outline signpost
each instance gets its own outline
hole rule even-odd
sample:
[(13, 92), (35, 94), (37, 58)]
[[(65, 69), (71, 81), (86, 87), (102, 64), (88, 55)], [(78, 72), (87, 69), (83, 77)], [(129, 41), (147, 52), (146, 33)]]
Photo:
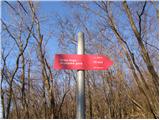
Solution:
[(55, 57), (54, 65), (54, 69), (58, 70), (63, 69), (73, 70), (77, 70), (77, 99), (76, 103), (77, 107), (77, 113), (76, 115), (77, 119), (84, 119), (85, 117), (85, 83), (84, 79), (85, 74), (84, 70), (107, 70), (113, 63), (109, 58), (103, 55), (85, 55), (84, 48), (84, 34), (81, 32), (79, 32), (78, 35), (78, 45), (77, 54), (56, 54)]
[[(85, 119), (85, 74), (84, 70), (78, 70), (77, 73), (77, 89), (76, 104), (76, 108), (77, 106), (76, 111), (76, 118), (79, 119)], [(84, 34), (81, 32), (79, 32), (78, 35), (78, 41), (77, 54), (81, 55), (85, 53), (84, 42)]]
[(54, 69), (58, 70), (62, 69), (75, 70), (105, 70), (109, 68), (107, 67), (110, 67), (113, 63), (109, 58), (103, 55), (85, 55), (69, 54), (56, 54), (55, 57)]

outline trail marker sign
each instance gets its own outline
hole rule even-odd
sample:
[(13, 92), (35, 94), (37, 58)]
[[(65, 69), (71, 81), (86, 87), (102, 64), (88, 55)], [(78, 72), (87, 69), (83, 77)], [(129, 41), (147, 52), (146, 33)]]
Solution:
[(54, 69), (58, 70), (62, 69), (77, 70), (105, 70), (109, 68), (107, 67), (110, 67), (113, 63), (109, 58), (103, 55), (91, 55), (85, 54), (85, 55), (69, 54), (56, 54), (55, 56)]
[(54, 66), (53, 64), (54, 69), (59, 70), (64, 69), (73, 70), (77, 70), (77, 84), (76, 101), (76, 118), (79, 119), (85, 119), (85, 70), (107, 70), (113, 63), (109, 58), (103, 55), (91, 55), (85, 54), (84, 43), (84, 34), (83, 32), (79, 32), (78, 35), (77, 53), (78, 54), (56, 54), (55, 57), (54, 62)]

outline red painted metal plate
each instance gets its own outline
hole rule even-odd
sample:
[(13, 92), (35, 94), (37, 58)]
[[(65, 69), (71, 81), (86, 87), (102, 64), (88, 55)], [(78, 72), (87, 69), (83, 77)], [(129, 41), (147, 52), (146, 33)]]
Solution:
[(109, 68), (107, 67), (110, 67), (113, 63), (107, 56), (101, 55), (92, 55), (84, 54), (86, 55), (70, 54), (57, 54), (55, 55), (54, 64), (54, 69), (58, 70), (62, 69), (77, 70), (105, 70)]

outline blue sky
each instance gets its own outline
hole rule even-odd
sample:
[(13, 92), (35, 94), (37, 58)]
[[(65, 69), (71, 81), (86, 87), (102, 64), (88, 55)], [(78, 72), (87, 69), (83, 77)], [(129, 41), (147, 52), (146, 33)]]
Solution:
[[(41, 31), (44, 36), (44, 40), (46, 37), (46, 39), (48, 38), (48, 34), (47, 33), (51, 32), (56, 30), (54, 24), (54, 19), (53, 15), (54, 17), (55, 13), (57, 13), (63, 16), (67, 16), (69, 14), (70, 10), (63, 2), (49, 2), (43, 1), (45, 2), (40, 1), (42, 2), (39, 2), (39, 6), (40, 10), (39, 8), (40, 17), (44, 17), (44, 16), (48, 17), (47, 20), (48, 21), (41, 24), (41, 29), (42, 27)], [(54, 37), (54, 33), (51, 38), (48, 41), (47, 49), (49, 54), (50, 54), (49, 56), (51, 57), (56, 53), (58, 52), (58, 42), (56, 37)], [(4, 21), (9, 24), (12, 24), (13, 20), (12, 22), (12, 17), (11, 17), (9, 8), (6, 4), (6, 3), (3, 2), (2, 4), (1, 13), (2, 11), (2, 16), (1, 16)], [(14, 2), (9, 2), (13, 5), (16, 3)], [(4, 43), (2, 39), (2, 44)], [(12, 64), (12, 61), (10, 61), (11, 63), (9, 64)], [(52, 62), (53, 61), (49, 62), (52, 63)], [(15, 62), (14, 60), (13, 63)]]
[[(54, 54), (60, 52), (58, 45), (58, 39), (55, 34), (58, 30), (55, 21), (56, 13), (60, 15), (62, 17), (67, 17), (71, 19), (72, 21), (72, 14), (76, 9), (78, 13), (79, 12), (83, 13), (83, 12), (80, 8), (76, 7), (75, 6), (72, 10), (68, 4), (65, 4), (69, 2), (50, 1), (40, 1), (39, 4), (39, 17), (45, 17), (47, 18), (45, 22), (42, 22), (41, 27), (41, 31), (44, 36), (44, 39), (47, 39), (48, 33), (49, 32), (53, 32), (52, 36), (49, 41), (47, 46), (47, 50), (49, 54), (50, 59), (53, 59)], [(7, 13), (9, 13), (8, 8), (5, 3), (2, 6), (2, 19), (6, 20), (7, 23), (11, 21), (11, 16)], [(94, 22), (95, 20), (96, 22), (97, 17), (93, 16), (90, 13), (90, 20), (88, 20), (87, 25), (89, 29), (96, 32), (99, 29), (94, 29), (96, 28)], [(126, 23), (128, 22), (126, 18), (122, 15), (117, 16), (118, 21), (117, 23), (121, 25), (120, 22)], [(119, 27), (119, 30), (125, 35), (131, 34), (130, 31), (126, 30), (122, 29), (124, 28)], [(132, 40), (134, 35), (129, 37), (127, 42), (130, 44), (133, 44)], [(130, 46), (132, 50), (133, 51), (137, 54), (139, 54), (139, 52), (132, 46)], [(155, 13), (155, 10), (153, 13), (153, 7), (152, 9), (148, 9), (150, 10), (150, 14)], [(94, 6), (92, 4), (92, 8), (93, 8), (98, 11), (98, 9)], [(112, 40), (115, 42), (117, 42), (116, 38)], [(13, 4), (16, 2), (10, 2)], [(53, 61), (50, 61), (51, 65)], [(113, 10), (116, 10), (115, 7)], [(114, 13), (117, 14), (117, 11)], [(89, 2), (87, 3), (91, 3), (93, 2)], [(26, 6), (28, 4), (27, 2)], [(118, 12), (122, 12), (120, 11), (118, 11)], [(127, 27), (129, 27), (128, 25)]]
[[(42, 28), (42, 33), (44, 33), (44, 34), (48, 32), (46, 31), (50, 31), (50, 30), (54, 32), (56, 30), (54, 24), (54, 18), (53, 20), (55, 13), (57, 13), (63, 16), (67, 16), (68, 13), (69, 15), (70, 9), (62, 2), (48, 2), (42, 1), (44, 2), (40, 2), (40, 6), (39, 13), (41, 13), (42, 16), (49, 16), (49, 18), (46, 23), (47, 24), (42, 24), (45, 29), (43, 30)], [(55, 38), (53, 33), (53, 37), (52, 37), (50, 41), (49, 39), (48, 47), (46, 48), (50, 49), (47, 51), (50, 51), (50, 54), (53, 55), (58, 52), (58, 41), (56, 37)]]
[[(60, 31), (57, 29), (56, 16), (57, 14), (61, 16), (63, 18), (68, 17), (66, 18), (71, 18), (72, 20), (72, 15), (73, 9), (71, 9), (71, 8), (67, 3), (67, 2), (60, 1), (62, 2), (52, 1), (53, 2), (49, 1), (48, 2), (46, 1), (41, 1), (39, 5), (39, 14), (40, 12), (39, 16), (41, 17), (42, 15), (42, 17), (46, 16), (48, 21), (41, 25), (43, 26), (41, 27), (45, 28), (40, 30), (42, 30), (42, 34), (46, 35), (47, 37), (46, 33), (49, 31), (53, 31), (53, 33), (52, 37), (49, 41), (47, 46), (48, 46), (47, 48), (48, 52), (50, 55), (50, 57), (52, 57), (57, 53), (61, 53), (60, 49), (59, 51), (58, 43), (58, 39), (55, 34)], [(80, 11), (79, 8), (75, 8), (79, 11)], [(51, 64), (53, 63), (50, 60)]]
[[(45, 21), (41, 23), (41, 32), (44, 36), (44, 40), (48, 39), (48, 35), (50, 32), (54, 32), (53, 33), (49, 39), (48, 42), (46, 49), (47, 49), (48, 56), (51, 61), (48, 62), (51, 64), (53, 64), (53, 60), (54, 54), (59, 53), (61, 53), (58, 46), (58, 39), (55, 34), (59, 31), (58, 30), (56, 24), (56, 16), (57, 14), (61, 16), (62, 17), (72, 18), (73, 17), (72, 14), (76, 9), (78, 12), (82, 12), (78, 7), (73, 9), (67, 4), (68, 2), (46, 1), (41, 1), (37, 4), (39, 4), (38, 15), (40, 19), (44, 19), (42, 18), (46, 17)], [(5, 24), (11, 25), (9, 24), (13, 25), (14, 24), (13, 17), (11, 12), (13, 12), (14, 13), (10, 7), (4, 2), (2, 4), (2, 19), (7, 23)], [(4, 38), (2, 38), (2, 44), (5, 44), (5, 42), (9, 44), (8, 47), (12, 47), (11, 46), (11, 42), (8, 41), (13, 41), (10, 37), (6, 39), (6, 37)], [(16, 62), (13, 58), (15, 57), (15, 53), (13, 53), (10, 57), (8, 63), (9, 61), (9, 66), (12, 66)], [(17, 3), (15, 2), (10, 2), (10, 4), (14, 6)], [(27, 6), (28, 6), (28, 3), (24, 4)], [(92, 23), (91, 22), (87, 22), (90, 24)], [(90, 28), (92, 28), (91, 24), (90, 26)], [(16, 51), (16, 49), (13, 50)], [(30, 41), (32, 41), (31, 39)]]

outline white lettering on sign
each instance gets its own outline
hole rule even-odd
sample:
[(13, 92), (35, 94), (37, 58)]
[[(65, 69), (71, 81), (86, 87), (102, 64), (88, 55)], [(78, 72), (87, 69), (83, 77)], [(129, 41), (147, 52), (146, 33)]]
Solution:
[(78, 61), (75, 59), (60, 59), (60, 64), (63, 65), (82, 65), (83, 63), (79, 61)]
[(93, 61), (93, 63), (101, 64), (105, 64), (104, 63), (103, 61)]
[(76, 65), (82, 65), (82, 62), (77, 62)]
[(102, 59), (102, 57), (97, 57), (97, 59)]

